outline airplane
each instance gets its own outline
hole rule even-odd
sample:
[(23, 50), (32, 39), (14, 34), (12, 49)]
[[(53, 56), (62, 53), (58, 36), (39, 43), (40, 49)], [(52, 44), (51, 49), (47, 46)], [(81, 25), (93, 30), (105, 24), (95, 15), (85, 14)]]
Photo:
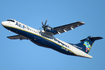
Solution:
[(93, 56), (89, 55), (89, 51), (90, 51), (94, 42), (95, 41), (100, 39), (104, 39), (101, 37), (96, 37), (88, 36), (87, 38), (80, 40), (81, 42), (77, 44), (67, 43), (59, 39), (54, 37), (54, 35), (60, 34), (68, 31), (85, 24), (84, 22), (79, 21), (72, 23), (56, 27), (53, 27), (53, 28), (46, 24), (48, 20), (44, 21), (46, 22), (44, 24), (42, 20), (42, 26), (43, 30), (38, 30), (31, 27), (29, 27), (29, 26), (17, 21), (12, 19), (9, 19), (6, 21), (1, 22), (2, 26), (9, 30), (10, 31), (11, 31), (19, 35), (8, 36), (7, 38), (12, 39), (29, 40), (34, 43), (38, 45), (43, 47), (50, 48), (64, 54), (69, 55), (82, 57), (89, 58), (93, 58), (91, 57)]

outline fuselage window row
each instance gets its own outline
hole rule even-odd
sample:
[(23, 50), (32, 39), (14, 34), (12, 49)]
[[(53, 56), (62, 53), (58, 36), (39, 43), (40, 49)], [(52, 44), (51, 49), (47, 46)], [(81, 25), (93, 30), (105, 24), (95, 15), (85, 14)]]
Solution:
[(41, 35), (43, 36), (50, 39), (51, 40), (52, 40), (62, 45), (63, 46), (68, 47), (68, 48), (70, 47), (64, 44), (58, 40), (54, 39), (52, 39), (49, 37), (43, 34)]

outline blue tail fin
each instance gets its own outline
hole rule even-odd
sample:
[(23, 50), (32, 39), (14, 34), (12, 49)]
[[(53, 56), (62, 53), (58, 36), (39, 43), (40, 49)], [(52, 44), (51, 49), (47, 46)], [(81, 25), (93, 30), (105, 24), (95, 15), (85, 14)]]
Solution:
[(90, 51), (95, 40), (104, 39), (101, 37), (92, 37), (90, 36), (86, 38), (82, 40), (81, 39), (81, 43), (75, 44), (77, 46), (82, 48), (79, 50), (85, 51), (83, 52), (89, 53), (89, 51)]

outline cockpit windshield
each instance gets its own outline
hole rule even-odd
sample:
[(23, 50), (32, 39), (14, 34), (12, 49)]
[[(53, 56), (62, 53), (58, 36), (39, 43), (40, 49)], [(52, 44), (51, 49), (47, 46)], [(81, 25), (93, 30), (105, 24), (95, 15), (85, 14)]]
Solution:
[(15, 22), (15, 20), (9, 19), (7, 21)]

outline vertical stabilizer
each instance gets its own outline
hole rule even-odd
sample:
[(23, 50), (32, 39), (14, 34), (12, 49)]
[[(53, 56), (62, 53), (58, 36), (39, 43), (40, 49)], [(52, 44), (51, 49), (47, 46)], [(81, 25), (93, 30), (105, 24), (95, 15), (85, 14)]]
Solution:
[(90, 36), (86, 38), (80, 41), (82, 42), (74, 45), (78, 45), (76, 46), (80, 47), (83, 49), (79, 49), (87, 53), (89, 53), (89, 52), (91, 49), (94, 42), (95, 41), (100, 39), (104, 39), (101, 37), (92, 37)]

